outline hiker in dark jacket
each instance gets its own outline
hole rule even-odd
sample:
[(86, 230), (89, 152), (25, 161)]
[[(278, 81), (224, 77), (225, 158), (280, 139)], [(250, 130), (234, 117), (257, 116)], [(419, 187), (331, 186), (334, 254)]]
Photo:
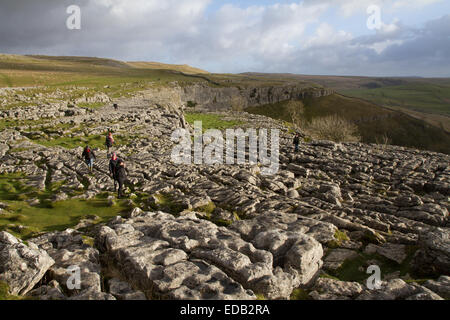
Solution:
[(96, 157), (92, 149), (88, 146), (86, 146), (82, 154), (82, 158), (84, 158), (86, 164), (88, 165), (90, 172), (92, 172), (93, 168), (94, 161), (96, 158)]
[(296, 133), (294, 138), (293, 143), (295, 147), (295, 152), (298, 152), (299, 150), (299, 148), (300, 138), (298, 133)]
[(123, 188), (125, 183), (127, 179), (126, 171), (125, 167), (125, 163), (121, 160), (120, 160), (117, 165), (115, 173), (116, 178), (119, 185), (118, 194), (118, 196), (119, 200), (122, 196), (123, 198)]
[(118, 162), (122, 161), (117, 157), (116, 153), (113, 153), (109, 163), (109, 172), (114, 181), (114, 192), (116, 192), (117, 186), (116, 169), (118, 165)]
[(114, 143), (114, 139), (112, 135), (112, 133), (113, 132), (109, 131), (107, 136), (106, 137), (105, 146), (106, 144), (107, 150), (107, 154), (109, 154), (110, 149), (113, 145)]
[(113, 104), (114, 109), (117, 111), (118, 109), (118, 104)]

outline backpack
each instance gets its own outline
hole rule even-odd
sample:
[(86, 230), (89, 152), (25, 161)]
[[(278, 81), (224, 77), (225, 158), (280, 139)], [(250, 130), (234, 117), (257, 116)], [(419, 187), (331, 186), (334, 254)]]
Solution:
[(113, 141), (112, 137), (108, 136), (106, 138), (106, 143), (105, 141), (106, 146), (111, 147), (113, 145)]
[(86, 159), (90, 159), (94, 158), (93, 154), (91, 149), (89, 148), (90, 149), (85, 149), (84, 152), (84, 156)]
[(120, 161), (119, 163), (118, 161), (115, 167), (115, 176), (118, 182), (119, 181), (123, 181), (125, 179), (126, 175), (125, 169), (124, 167), (119, 165)]
[(117, 166), (118, 162), (119, 159), (117, 158), (116, 160), (112, 160), (111, 158), (110, 163), (110, 172), (115, 175), (116, 173)]

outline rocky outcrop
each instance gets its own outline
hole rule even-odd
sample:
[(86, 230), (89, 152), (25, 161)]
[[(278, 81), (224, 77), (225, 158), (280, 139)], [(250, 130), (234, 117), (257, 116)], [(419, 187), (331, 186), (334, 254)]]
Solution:
[(369, 290), (357, 282), (347, 282), (334, 279), (324, 278), (319, 278), (309, 294), (310, 297), (317, 300), (444, 300), (440, 296), (423, 286), (421, 286), (415, 283), (409, 284), (400, 279), (396, 279), (381, 282), (379, 289)]
[(450, 299), (450, 277), (448, 276), (440, 276), (436, 281), (432, 280), (428, 280), (422, 285), (425, 287), (438, 294), (442, 297), (446, 299)]
[(409, 284), (404, 281), (400, 279), (396, 279), (381, 283), (380, 289), (376, 290), (367, 290), (357, 297), (357, 300), (443, 300), (443, 298), (438, 295), (425, 287), (419, 285), (415, 283)]
[(419, 273), (427, 275), (440, 274), (448, 274), (450, 269), (450, 231), (446, 228), (437, 228), (430, 232), (425, 232), (420, 234), (418, 242), (420, 247), (415, 257), (414, 264), (416, 269)]
[(309, 281), (321, 266), (322, 247), (314, 238), (300, 232), (292, 232), (279, 236), (275, 230), (271, 233), (259, 233), (253, 242), (244, 241), (239, 234), (222, 227), (218, 227), (213, 223), (196, 218), (194, 214), (177, 218), (162, 212), (150, 213), (142, 213), (135, 218), (123, 221), (119, 219), (109, 227), (102, 227), (96, 240), (99, 248), (105, 253), (110, 267), (118, 270), (128, 281), (151, 297), (201, 299), (255, 299), (255, 292), (272, 299), (287, 299), (294, 288)]
[(309, 295), (316, 300), (349, 300), (354, 299), (360, 295), (363, 292), (364, 288), (360, 283), (354, 282), (349, 282), (339, 281), (334, 279), (324, 278), (319, 278), (316, 282)]
[(246, 107), (259, 106), (269, 104), (273, 104), (289, 100), (298, 100), (310, 97), (321, 97), (333, 94), (333, 90), (330, 89), (311, 87), (299, 84), (261, 87), (251, 87), (247, 88), (235, 87), (228, 87), (222, 88), (212, 87), (205, 84), (196, 84), (184, 87), (181, 95), (182, 101), (186, 103), (195, 104), (197, 109), (202, 109), (212, 111), (223, 111), (232, 108), (244, 110)]
[(39, 282), (50, 267), (54, 264), (54, 260), (48, 255), (46, 251), (40, 249), (33, 244), (27, 245), (10, 234), (6, 232), (0, 232), (0, 281), (7, 282), (9, 289), (9, 294), (14, 295), (25, 295)]
[[(63, 232), (49, 233), (34, 239), (30, 241), (49, 254), (55, 262), (48, 272), (49, 281), (53, 281), (62, 293), (65, 299), (78, 300), (114, 300), (113, 296), (107, 293), (103, 292), (103, 286), (101, 276), (101, 268), (98, 250), (84, 243), (84, 241), (80, 233), (73, 230), (69, 229)], [(48, 285), (41, 288), (37, 288), (33, 295), (41, 291), (48, 295)], [(76, 282), (71, 277), (79, 271), (79, 287), (76, 286)]]

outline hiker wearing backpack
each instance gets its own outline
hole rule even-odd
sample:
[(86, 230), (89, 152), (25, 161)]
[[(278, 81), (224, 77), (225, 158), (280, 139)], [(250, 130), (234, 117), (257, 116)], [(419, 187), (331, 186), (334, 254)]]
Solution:
[(86, 146), (83, 151), (82, 156), (82, 158), (84, 158), (86, 164), (87, 164), (90, 171), (91, 173), (93, 169), (94, 160), (96, 159), (96, 157), (92, 149), (88, 146)]
[(298, 152), (299, 150), (299, 148), (300, 138), (298, 133), (296, 133), (293, 141), (294, 147), (295, 148), (295, 152)]
[(114, 139), (112, 135), (112, 132), (110, 131), (108, 131), (108, 134), (106, 138), (105, 144), (107, 148), (107, 153), (109, 154), (110, 149), (113, 145), (114, 143)]
[(119, 185), (118, 194), (118, 198), (119, 200), (122, 196), (123, 198), (123, 188), (125, 183), (127, 179), (125, 164), (123, 160), (119, 160), (117, 164), (115, 174), (117, 181)]
[(118, 164), (121, 160), (117, 157), (116, 153), (113, 153), (109, 163), (109, 172), (114, 181), (114, 192), (116, 192), (117, 188), (117, 183), (116, 170), (118, 166)]

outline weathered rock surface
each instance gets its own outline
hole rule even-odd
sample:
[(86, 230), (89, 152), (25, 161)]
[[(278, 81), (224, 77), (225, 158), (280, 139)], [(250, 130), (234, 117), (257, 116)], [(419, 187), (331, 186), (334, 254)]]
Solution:
[(38, 249), (34, 244), (26, 245), (7, 232), (0, 232), (0, 281), (6, 282), (9, 287), (9, 293), (12, 295), (24, 295), (30, 291), (42, 278), (48, 269), (54, 264), (54, 260), (43, 250)]
[(430, 290), (424, 287), (414, 283), (413, 284), (409, 284), (400, 279), (394, 279), (387, 282), (382, 282), (380, 289), (376, 290), (367, 290), (357, 297), (358, 300), (425, 300), (443, 300), (443, 298), (438, 295)]
[(324, 278), (319, 278), (316, 282), (310, 294), (311, 297), (316, 300), (348, 300), (356, 298), (364, 289), (362, 285), (356, 282), (349, 282), (339, 281), (334, 279)]
[(450, 299), (450, 277), (448, 276), (443, 276), (439, 277), (436, 281), (432, 280), (429, 280), (424, 283), (423, 286), (438, 294), (442, 297), (446, 299)]
[(405, 245), (399, 244), (395, 244), (387, 243), (378, 246), (373, 244), (369, 244), (365, 249), (364, 252), (368, 254), (372, 254), (376, 253), (400, 264), (404, 261), (407, 256), (405, 249)]
[[(240, 96), (248, 106), (294, 98), (301, 94), (328, 94), (294, 87), (282, 92), (276, 88), (218, 90), (194, 86), (155, 89), (140, 93), (129, 99), (117, 99), (120, 109), (114, 110), (105, 96), (87, 95), (77, 102), (45, 103), (52, 95), (37, 98), (41, 103), (0, 111), (0, 118), (15, 121), (15, 125), (0, 131), (0, 172), (5, 173), (21, 173), (27, 187), (43, 191), (51, 185), (59, 185), (51, 200), (64, 201), (72, 194), (81, 199), (91, 199), (108, 192), (110, 205), (114, 205), (113, 184), (108, 174), (107, 152), (99, 149), (93, 172), (89, 176), (87, 168), (79, 159), (82, 150), (43, 146), (41, 142), (62, 137), (83, 138), (103, 135), (111, 128), (123, 143), (113, 148), (126, 161), (129, 177), (128, 204), (136, 208), (95, 232), (92, 227), (97, 220), (94, 216), (82, 220), (71, 230), (42, 235), (29, 241), (29, 246), (9, 243), (5, 252), (25, 260), (27, 284), (18, 286), (13, 280), (8, 280), (15, 293), (25, 293), (45, 299), (139, 299), (157, 296), (175, 299), (255, 299), (257, 293), (273, 299), (286, 299), (298, 287), (311, 289), (313, 299), (435, 299), (446, 296), (446, 278), (449, 274), (449, 233), (450, 159), (448, 155), (399, 147), (317, 141), (301, 144), (299, 152), (293, 153), (292, 136), (283, 123), (261, 116), (238, 112), (218, 113), (223, 119), (244, 122), (243, 128), (280, 128), (280, 168), (274, 176), (263, 176), (259, 165), (178, 165), (171, 162), (171, 151), (174, 145), (170, 138), (174, 128), (190, 128), (183, 116), (184, 106), (189, 100), (210, 109), (229, 107), (232, 97)], [(366, 290), (363, 282), (358, 283), (316, 278), (321, 271), (334, 272), (346, 261), (373, 254), (381, 256), (399, 265), (399, 272), (384, 275), (390, 279), (379, 292)], [(412, 275), (401, 273), (417, 248), (409, 272), (415, 271), (431, 279), (424, 287), (406, 283), (398, 278), (413, 281)], [(69, 290), (67, 268), (78, 264), (83, 280), (80, 290)], [(55, 263), (50, 266), (35, 265), (19, 255), (30, 251), (32, 256), (45, 257), (44, 249)], [(29, 102), (26, 90), (7, 90), (6, 100)], [(94, 248), (83, 242), (84, 229), (89, 229), (97, 239)], [(92, 109), (80, 107), (80, 103), (106, 103), (104, 107)], [(0, 204), (0, 215), (10, 218), (11, 210), (6, 204)], [(12, 221), (7, 230), (23, 230), (24, 226)], [(41, 204), (39, 198), (26, 199), (33, 205)], [(40, 288), (35, 286), (42, 278), (47, 273)]]
[[(55, 262), (53, 266), (48, 271), (48, 276), (51, 281), (55, 281), (61, 285), (61, 289), (68, 299), (79, 300), (109, 300), (115, 298), (111, 295), (104, 292), (101, 277), (101, 268), (98, 250), (84, 243), (81, 234), (74, 230), (68, 229), (67, 231), (46, 234), (30, 241), (49, 254)], [(80, 277), (79, 288), (77, 287), (73, 276), (78, 273)], [(46, 291), (45, 287), (40, 289)]]
[(334, 270), (340, 268), (345, 261), (349, 259), (353, 259), (357, 257), (359, 255), (353, 250), (351, 250), (343, 248), (340, 248), (332, 250), (331, 251), (326, 257), (324, 261), (324, 266), (326, 269), (330, 269)]
[(172, 298), (178, 297), (181, 292), (190, 293), (186, 298), (197, 299), (255, 299), (254, 294), (249, 289), (271, 298), (287, 298), (295, 287), (310, 280), (321, 265), (322, 248), (319, 242), (305, 234), (292, 232), (284, 235), (278, 244), (272, 245), (272, 240), (277, 237), (276, 232), (263, 234), (259, 233), (253, 244), (242, 239), (239, 234), (223, 227), (218, 227), (210, 222), (187, 216), (175, 218), (171, 215), (160, 212), (148, 212), (134, 218), (102, 228), (96, 241), (98, 245), (105, 253), (112, 266), (119, 270), (128, 270), (122, 276), (149, 296), (155, 295)]
[(447, 228), (437, 228), (430, 232), (420, 234), (419, 241), (418, 241), (420, 248), (416, 254), (414, 262), (416, 269), (420, 272), (426, 274), (448, 274), (450, 271), (450, 230)]

